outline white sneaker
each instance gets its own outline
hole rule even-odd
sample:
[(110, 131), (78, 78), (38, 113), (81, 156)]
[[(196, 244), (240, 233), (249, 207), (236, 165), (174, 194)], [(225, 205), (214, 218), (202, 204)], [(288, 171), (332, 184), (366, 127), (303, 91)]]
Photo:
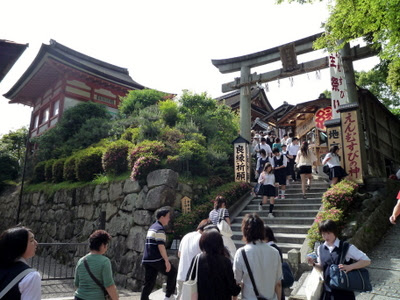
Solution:
[(258, 207), (258, 211), (262, 211), (263, 209), (261, 202)]
[(169, 296), (171, 297), (165, 297), (164, 300), (175, 300), (176, 298), (176, 296), (174, 295)]
[(268, 218), (274, 218), (274, 217), (273, 213), (269, 213), (268, 216)]

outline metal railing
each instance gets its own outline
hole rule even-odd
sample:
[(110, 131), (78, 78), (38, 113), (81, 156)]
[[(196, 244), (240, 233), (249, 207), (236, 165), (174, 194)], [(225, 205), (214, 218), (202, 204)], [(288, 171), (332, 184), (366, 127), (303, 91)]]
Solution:
[(35, 256), (28, 261), (29, 265), (39, 271), (42, 277), (42, 280), (52, 280), (73, 279), (75, 267), (77, 262), (80, 258), (88, 253), (88, 243), (39, 243)]

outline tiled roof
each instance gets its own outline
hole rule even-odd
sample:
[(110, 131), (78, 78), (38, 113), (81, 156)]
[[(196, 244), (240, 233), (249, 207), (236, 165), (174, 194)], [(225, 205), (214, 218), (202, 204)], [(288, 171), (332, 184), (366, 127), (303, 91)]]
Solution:
[(20, 44), (10, 41), (2, 39), (0, 39), (0, 82), (1, 82), (9, 71), (25, 50), (28, 46), (28, 44)]

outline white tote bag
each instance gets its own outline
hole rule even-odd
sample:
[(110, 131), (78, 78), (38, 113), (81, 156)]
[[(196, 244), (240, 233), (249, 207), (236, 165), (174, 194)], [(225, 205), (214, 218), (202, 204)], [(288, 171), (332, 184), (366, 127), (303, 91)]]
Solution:
[(324, 284), (323, 276), (322, 272), (318, 270), (318, 269), (314, 267), (311, 273), (308, 277), (305, 285), (305, 289), (307, 300), (319, 300), (322, 294), (323, 290), (323, 282)]
[[(181, 300), (198, 300), (198, 293), (197, 282), (198, 270), (199, 258), (201, 254), (198, 254), (195, 258), (192, 269), (191, 270), (189, 278), (187, 281), (183, 282)], [(194, 268), (195, 270), (196, 268), (196, 273), (195, 278), (196, 279), (192, 280), (192, 276)]]
[(230, 237), (234, 234), (233, 233), (230, 226), (224, 219), (224, 210), (226, 209), (220, 209), (219, 215), (219, 219), (218, 224), (217, 226), (220, 231), (220, 232), (223, 236)]

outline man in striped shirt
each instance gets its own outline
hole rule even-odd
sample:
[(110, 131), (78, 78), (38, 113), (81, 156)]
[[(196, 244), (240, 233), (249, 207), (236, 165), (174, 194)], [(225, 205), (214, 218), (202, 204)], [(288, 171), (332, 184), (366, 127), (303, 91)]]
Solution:
[(173, 295), (176, 285), (176, 278), (177, 272), (175, 267), (169, 262), (165, 245), (166, 241), (166, 236), (164, 227), (170, 222), (170, 208), (161, 208), (155, 212), (157, 220), (149, 229), (147, 233), (143, 258), (142, 263), (145, 269), (145, 281), (141, 296), (141, 300), (148, 300), (149, 296), (153, 289), (155, 284), (158, 272), (161, 272), (162, 274), (167, 276), (167, 282), (166, 295), (165, 299), (176, 299)]

